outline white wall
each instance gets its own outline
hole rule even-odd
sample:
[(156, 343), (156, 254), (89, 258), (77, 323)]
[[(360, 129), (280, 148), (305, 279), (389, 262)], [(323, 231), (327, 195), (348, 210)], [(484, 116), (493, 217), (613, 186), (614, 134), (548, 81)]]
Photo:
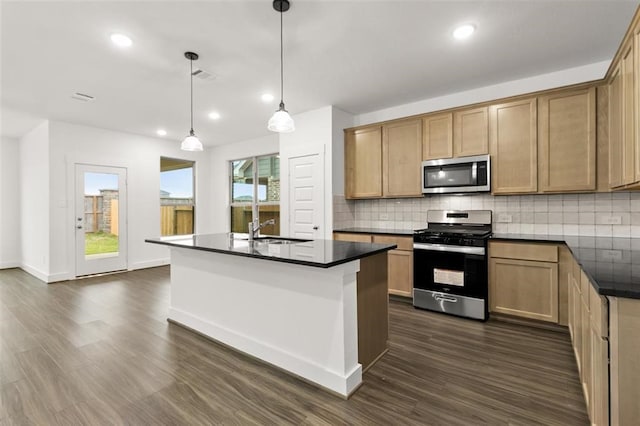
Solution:
[[(160, 232), (160, 157), (164, 156), (195, 161), (196, 199), (196, 233), (212, 232), (210, 193), (210, 157), (207, 152), (196, 153), (181, 151), (179, 142), (124, 133), (61, 122), (52, 121), (49, 126), (50, 138), (50, 173), (45, 175), (50, 182), (51, 191), (47, 207), (51, 225), (49, 237), (49, 246), (51, 261), (48, 271), (48, 281), (64, 280), (75, 276), (75, 234), (74, 227), (75, 217), (74, 204), (75, 194), (74, 177), (74, 164), (79, 163), (127, 168), (128, 212), (128, 269), (135, 269), (160, 265), (168, 262), (169, 253), (166, 247), (145, 243), (143, 239), (159, 236)], [(26, 226), (31, 227), (31, 220), (23, 216)], [(29, 169), (22, 167), (23, 173)]]
[(419, 101), (361, 114), (355, 117), (355, 125), (362, 125), (452, 108), (544, 90), (601, 79), (606, 73), (611, 61), (609, 60), (522, 79), (510, 81), (488, 86)]
[(2, 137), (0, 140), (0, 268), (20, 267), (20, 212), (19, 163), (20, 159), (19, 152), (19, 140)]
[(344, 195), (344, 129), (349, 128), (354, 126), (354, 116), (351, 114), (334, 107), (332, 113), (332, 188), (333, 195)]
[[(281, 173), (282, 178), (281, 213), (283, 224), (288, 224), (289, 216), (289, 200), (288, 191), (283, 189), (289, 187), (288, 176), (288, 158), (320, 152), (324, 152), (324, 181), (325, 185), (323, 201), (324, 221), (319, 238), (332, 239), (333, 209), (333, 199), (334, 191), (344, 192), (344, 140), (343, 129), (353, 126), (353, 116), (332, 106), (322, 108), (295, 115), (296, 130), (292, 133), (280, 135)], [(282, 235), (288, 235), (288, 225), (282, 230)]]
[(209, 232), (225, 233), (230, 231), (230, 170), (229, 161), (251, 157), (279, 153), (279, 139), (278, 134), (274, 133), (267, 136), (231, 144), (218, 146), (211, 149), (209, 153), (210, 159), (210, 177), (207, 195), (210, 199), (211, 206), (210, 215), (211, 228)]
[(20, 260), (22, 268), (33, 275), (46, 281), (48, 277), (50, 262), (49, 243), (50, 233), (49, 201), (50, 185), (49, 142), (49, 122), (43, 122), (20, 139), (19, 146), (19, 182), (20, 214), (20, 241), (21, 251)]

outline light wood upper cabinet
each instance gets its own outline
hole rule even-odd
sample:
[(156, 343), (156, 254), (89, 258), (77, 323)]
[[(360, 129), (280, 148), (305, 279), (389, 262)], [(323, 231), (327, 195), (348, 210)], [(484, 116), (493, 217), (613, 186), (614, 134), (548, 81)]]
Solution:
[(635, 137), (635, 125), (638, 120), (635, 115), (634, 86), (634, 63), (633, 46), (631, 45), (621, 60), (622, 96), (622, 112), (623, 116), (622, 123), (622, 176), (623, 184), (631, 184), (635, 182), (635, 146), (636, 142)]
[(596, 190), (596, 91), (595, 86), (587, 89), (557, 93), (538, 98), (538, 144), (539, 152), (538, 162), (539, 190), (545, 192), (586, 191)]
[(488, 107), (476, 108), (453, 112), (453, 156), (456, 157), (489, 154), (488, 133)]
[(491, 106), (489, 112), (489, 130), (490, 151), (492, 158), (492, 193), (499, 194), (532, 193), (537, 191), (537, 117), (536, 98), (495, 105)]
[(453, 117), (452, 113), (431, 115), (423, 118), (423, 135), (422, 158), (424, 160), (435, 159), (452, 158), (453, 154)]
[(383, 195), (391, 197), (421, 196), (421, 162), (422, 140), (422, 125), (421, 120), (415, 119), (390, 123), (383, 126)]
[(375, 126), (373, 127), (355, 130), (350, 130), (345, 132), (345, 194), (346, 198), (373, 198), (382, 196), (382, 126)]
[(622, 161), (623, 139), (623, 116), (622, 111), (623, 107), (622, 100), (622, 75), (620, 63), (615, 70), (609, 88), (609, 182), (611, 189), (623, 185), (622, 174), (623, 163)]

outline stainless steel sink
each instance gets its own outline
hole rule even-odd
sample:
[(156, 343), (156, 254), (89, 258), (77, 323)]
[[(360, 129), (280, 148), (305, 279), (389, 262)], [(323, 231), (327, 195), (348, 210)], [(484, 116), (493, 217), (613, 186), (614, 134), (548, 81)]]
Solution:
[(268, 237), (257, 237), (259, 238), (254, 238), (254, 241), (270, 244), (291, 244), (307, 242), (311, 241), (312, 240), (296, 239), (290, 238)]
[[(293, 238), (277, 237), (263, 236), (265, 237), (257, 237), (252, 241), (268, 244), (280, 244), (278, 245), (292, 244), (308, 242), (313, 240), (297, 239)], [(240, 240), (247, 241), (249, 237), (237, 238)]]

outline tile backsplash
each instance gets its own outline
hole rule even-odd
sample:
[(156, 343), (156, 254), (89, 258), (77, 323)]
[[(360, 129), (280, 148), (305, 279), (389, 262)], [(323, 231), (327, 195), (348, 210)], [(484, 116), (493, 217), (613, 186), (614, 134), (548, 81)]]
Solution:
[(617, 193), (495, 196), (485, 194), (463, 195), (435, 195), (422, 198), (365, 200), (345, 200), (343, 196), (334, 196), (334, 229), (350, 227), (365, 227), (406, 230), (422, 228), (426, 226), (426, 211), (434, 209), (484, 209), (493, 211), (493, 228), (495, 233), (588, 236), (640, 237), (640, 192), (615, 192)]

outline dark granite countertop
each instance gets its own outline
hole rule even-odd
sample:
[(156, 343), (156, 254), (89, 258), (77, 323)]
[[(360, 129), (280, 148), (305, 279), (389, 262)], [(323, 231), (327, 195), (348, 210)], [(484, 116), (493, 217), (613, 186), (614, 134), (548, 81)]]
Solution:
[(354, 233), (371, 234), (394, 235), (413, 236), (414, 232), (413, 230), (389, 229), (372, 228), (358, 227), (354, 227), (350, 228), (337, 229), (332, 232), (339, 233)]
[(398, 246), (392, 244), (375, 244), (316, 239), (309, 241), (286, 244), (276, 244), (258, 240), (251, 242), (245, 239), (246, 235), (235, 235), (233, 239), (227, 232), (219, 234), (208, 234), (154, 238), (146, 239), (146, 242), (174, 247), (185, 248), (253, 258), (323, 268), (327, 268), (391, 250)]
[(492, 239), (497, 240), (506, 240), (540, 242), (563, 243), (567, 245), (573, 255), (587, 275), (595, 289), (602, 295), (640, 299), (640, 238), (600, 237), (538, 235), (516, 234), (493, 234)]

